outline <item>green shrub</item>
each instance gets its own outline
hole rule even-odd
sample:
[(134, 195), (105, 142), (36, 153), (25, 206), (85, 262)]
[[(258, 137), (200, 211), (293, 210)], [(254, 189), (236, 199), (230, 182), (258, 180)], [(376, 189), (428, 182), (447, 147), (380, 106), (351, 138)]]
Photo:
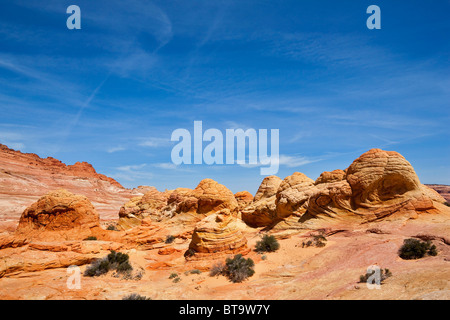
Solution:
[(305, 242), (302, 242), (302, 246), (303, 248), (312, 246), (317, 247), (324, 247), (326, 244), (327, 239), (326, 238), (323, 234), (324, 233), (318, 233), (320, 234), (310, 236), (310, 239)]
[(171, 273), (169, 277), (169, 279), (177, 278), (178, 276), (178, 274), (176, 273)]
[(114, 231), (118, 231), (118, 230), (114, 224), (110, 224), (109, 226), (108, 224), (107, 230)]
[(201, 274), (201, 271), (197, 269), (193, 269), (195, 270), (191, 270), (190, 273), (191, 274)]
[(254, 262), (251, 258), (246, 259), (240, 254), (236, 254), (233, 259), (227, 258), (225, 262), (226, 268), (225, 272), (230, 281), (235, 282), (233, 283), (241, 282), (250, 277), (254, 274)]
[(123, 297), (122, 300), (152, 300), (151, 298), (134, 293)]
[(254, 262), (251, 258), (246, 259), (240, 254), (236, 254), (233, 259), (227, 257), (225, 263), (221, 262), (214, 264), (210, 270), (210, 276), (215, 276), (222, 275), (227, 277), (231, 281), (235, 283), (241, 282), (250, 277), (255, 273), (254, 269)]
[[(392, 276), (392, 274), (390, 270), (386, 268), (384, 269), (380, 269), (380, 283), (381, 283), (388, 278)], [(367, 282), (368, 278), (374, 273), (366, 273), (365, 275), (361, 275), (360, 278), (360, 283), (364, 283)]]
[(450, 207), (450, 203), (449, 202), (445, 202), (444, 204), (449, 207)]
[(167, 235), (166, 238), (165, 243), (168, 244), (172, 243), (175, 239), (176, 238), (172, 235)]
[(129, 272), (133, 269), (129, 261), (129, 255), (118, 252), (112, 251), (105, 258), (96, 260), (90, 265), (86, 269), (84, 275), (92, 277), (95, 276), (99, 276), (107, 273), (111, 270), (115, 270), (120, 274)]
[(94, 241), (98, 239), (94, 236), (90, 236), (84, 239), (86, 241)]
[(195, 255), (196, 253), (196, 251), (194, 249), (190, 248), (185, 252), (184, 256), (187, 257), (191, 257)]
[(258, 252), (272, 252), (277, 251), (280, 247), (280, 246), (276, 238), (272, 235), (264, 235), (261, 240), (256, 243), (255, 250)]
[(399, 251), (399, 256), (403, 259), (408, 260), (415, 259), (419, 259), (425, 256), (426, 254), (434, 256), (437, 255), (436, 245), (432, 245), (431, 241), (426, 241), (426, 242), (416, 239), (411, 238), (409, 239), (405, 239), (403, 244)]

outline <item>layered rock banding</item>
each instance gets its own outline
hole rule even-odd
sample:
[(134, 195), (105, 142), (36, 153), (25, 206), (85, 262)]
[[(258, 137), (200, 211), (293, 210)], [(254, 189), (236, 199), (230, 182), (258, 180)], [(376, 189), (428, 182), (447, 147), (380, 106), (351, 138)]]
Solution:
[(207, 257), (241, 253), (242, 254), (247, 254), (250, 250), (247, 246), (247, 240), (241, 231), (238, 226), (237, 219), (233, 215), (229, 209), (223, 209), (205, 218), (197, 224), (192, 235), (192, 239), (189, 245), (189, 250), (192, 250), (190, 255), (186, 255), (187, 259), (200, 259)]
[[(297, 172), (283, 180), (272, 198), (266, 198), (263, 211), (256, 204), (260, 196), (255, 195), (255, 201), (243, 210), (242, 216), (244, 221), (251, 226), (269, 226), (294, 215), (300, 217), (299, 222), (303, 222), (311, 218), (340, 218), (359, 219), (363, 221), (374, 221), (396, 214), (405, 218), (415, 218), (419, 212), (431, 212), (435, 209), (432, 201), (442, 202), (446, 201), (436, 193), (421, 184), (411, 164), (402, 156), (396, 152), (373, 149), (358, 157), (346, 170), (337, 170), (322, 173), (315, 182), (303, 174)], [(263, 181), (262, 188), (267, 182)]]

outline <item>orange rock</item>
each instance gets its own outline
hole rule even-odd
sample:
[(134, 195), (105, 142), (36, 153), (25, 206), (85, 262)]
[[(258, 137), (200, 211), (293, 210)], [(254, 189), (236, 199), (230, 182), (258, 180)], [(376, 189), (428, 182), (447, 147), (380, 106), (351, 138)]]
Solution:
[(253, 199), (253, 195), (247, 191), (240, 191), (242, 192), (238, 192), (234, 195), (238, 203), (239, 209), (240, 210), (244, 209), (245, 207), (251, 203), (252, 203)]
[(191, 241), (189, 245), (189, 249), (195, 251), (195, 256), (186, 255), (188, 260), (210, 258), (220, 255), (239, 253), (245, 254), (249, 252), (247, 245), (247, 240), (238, 227), (236, 218), (231, 213), (229, 209), (224, 209), (205, 218), (196, 225)]
[(121, 206), (133, 196), (133, 191), (124, 188), (115, 180), (102, 174), (97, 173), (91, 165), (85, 162), (79, 162), (73, 165), (67, 165), (60, 161), (51, 157), (41, 158), (35, 154), (25, 153), (13, 150), (0, 144), (0, 211), (2, 215), (0, 219), (0, 225), (7, 221), (14, 221), (15, 228), (22, 212), (45, 193), (62, 188), (76, 194), (83, 194), (92, 202), (101, 218), (117, 218), (117, 213)]
[(152, 186), (142, 197), (135, 197), (131, 199), (120, 208), (119, 215), (118, 229), (125, 230), (140, 224), (142, 220), (148, 217), (154, 221), (161, 221), (164, 217), (161, 213), (162, 209), (166, 206), (171, 193), (170, 191), (161, 192)]
[(91, 234), (91, 229), (99, 226), (99, 217), (95, 209), (88, 199), (81, 195), (75, 195), (63, 189), (51, 192), (43, 196), (24, 211), (20, 219), (16, 232), (19, 235), (24, 234), (31, 237), (38, 236), (45, 237), (42, 233), (56, 232), (68, 239), (82, 239)]
[(171, 247), (165, 247), (167, 248), (162, 248), (158, 250), (158, 254), (161, 255), (170, 255), (177, 252), (179, 252), (181, 251)]
[(329, 172), (326, 171), (322, 173), (319, 177), (315, 182), (315, 184), (327, 183), (341, 181), (345, 179), (346, 175), (345, 171), (339, 169)]
[(168, 217), (172, 217), (178, 214), (187, 213), (208, 215), (225, 208), (229, 209), (232, 214), (237, 215), (239, 210), (238, 203), (233, 194), (229, 189), (222, 185), (211, 179), (203, 179), (194, 190), (182, 188), (176, 189), (170, 196), (166, 207), (162, 210), (164, 215)]

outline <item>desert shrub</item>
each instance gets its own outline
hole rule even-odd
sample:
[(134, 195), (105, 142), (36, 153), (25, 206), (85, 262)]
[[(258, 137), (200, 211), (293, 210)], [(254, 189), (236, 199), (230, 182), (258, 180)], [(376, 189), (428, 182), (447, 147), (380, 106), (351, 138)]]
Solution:
[(98, 239), (94, 236), (90, 236), (84, 239), (86, 241), (94, 241)]
[(267, 256), (266, 255), (262, 255), (261, 258), (262, 260), (266, 260), (267, 258)]
[(151, 298), (134, 293), (123, 297), (122, 300), (152, 300)]
[(90, 264), (86, 269), (84, 275), (87, 276), (91, 277), (98, 276), (105, 274), (109, 272), (111, 268), (110, 264), (108, 260), (104, 258), (105, 259), (99, 259)]
[(90, 265), (86, 268), (84, 275), (92, 277), (95, 276), (99, 276), (107, 273), (111, 270), (115, 270), (119, 273), (125, 273), (129, 272), (133, 269), (129, 261), (129, 255), (118, 252), (112, 251), (105, 258), (96, 260)]
[(195, 255), (196, 253), (196, 251), (194, 249), (190, 248), (185, 252), (184, 256), (187, 257), (191, 257)]
[(450, 203), (449, 202), (446, 202), (443, 204), (447, 206), (450, 207)]
[(218, 262), (211, 267), (209, 275), (212, 276), (225, 275), (226, 265), (222, 262)]
[(225, 262), (226, 267), (225, 271), (225, 275), (227, 276), (229, 280), (235, 283), (237, 282), (241, 282), (250, 277), (254, 274), (254, 262), (251, 258), (246, 259), (240, 254), (236, 254), (233, 259), (227, 258)]
[(261, 240), (256, 243), (255, 250), (258, 252), (272, 252), (277, 251), (280, 247), (280, 246), (276, 238), (272, 235), (264, 235)]
[(118, 230), (114, 224), (110, 224), (110, 226), (109, 224), (106, 230), (114, 231), (118, 231)]
[(167, 235), (165, 242), (167, 244), (168, 244), (172, 243), (175, 239), (176, 238), (172, 235)]
[(201, 274), (201, 271), (197, 269), (193, 269), (195, 270), (191, 270), (190, 273), (191, 274)]
[(171, 273), (169, 277), (169, 279), (173, 279), (178, 277), (178, 274), (176, 273)]
[[(390, 270), (386, 268), (384, 269), (380, 269), (380, 283), (381, 283), (388, 278), (392, 276), (392, 274)], [(366, 273), (365, 275), (361, 275), (360, 278), (360, 283), (364, 283), (367, 282), (368, 278), (374, 273)]]
[(409, 260), (412, 259), (419, 259), (425, 256), (426, 254), (434, 256), (437, 255), (436, 245), (432, 245), (431, 241), (423, 241), (416, 239), (411, 238), (409, 239), (405, 239), (403, 244), (399, 251), (399, 256), (403, 259)]
[(179, 277), (177, 277), (172, 280), (174, 281), (172, 282), (177, 283), (181, 281), (181, 278)]
[(322, 233), (318, 233), (320, 234), (310, 236), (310, 239), (305, 242), (301, 243), (303, 248), (312, 246), (317, 247), (324, 247), (326, 244), (327, 239), (326, 238)]

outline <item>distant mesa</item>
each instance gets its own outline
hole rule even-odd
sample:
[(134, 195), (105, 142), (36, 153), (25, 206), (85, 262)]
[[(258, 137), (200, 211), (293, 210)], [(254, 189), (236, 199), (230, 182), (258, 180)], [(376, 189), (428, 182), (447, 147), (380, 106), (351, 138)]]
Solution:
[(72, 165), (67, 165), (59, 160), (52, 157), (42, 158), (33, 153), (23, 153), (7, 147), (6, 145), (0, 144), (0, 154), (4, 157), (9, 156), (8, 158), (14, 157), (15, 161), (27, 162), (28, 167), (33, 167), (38, 166), (53, 172), (72, 176), (97, 178), (98, 179), (110, 182), (111, 184), (120, 188), (124, 188), (121, 184), (115, 180), (102, 174), (97, 173), (93, 166), (86, 162), (77, 162)]

